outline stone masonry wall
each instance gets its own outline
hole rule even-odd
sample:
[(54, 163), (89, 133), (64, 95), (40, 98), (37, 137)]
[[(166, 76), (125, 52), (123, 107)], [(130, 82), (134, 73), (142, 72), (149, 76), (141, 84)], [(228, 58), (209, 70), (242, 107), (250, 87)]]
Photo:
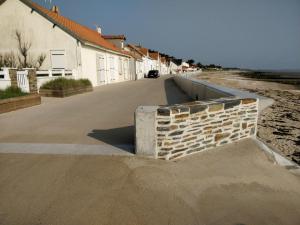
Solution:
[(204, 102), (198, 101), (187, 104), (163, 107), (159, 107), (156, 114), (156, 141), (157, 146), (156, 153), (156, 158), (167, 160), (173, 160), (208, 149), (237, 141), (244, 138), (255, 136), (257, 131), (258, 103), (258, 99), (219, 99), (214, 101)]

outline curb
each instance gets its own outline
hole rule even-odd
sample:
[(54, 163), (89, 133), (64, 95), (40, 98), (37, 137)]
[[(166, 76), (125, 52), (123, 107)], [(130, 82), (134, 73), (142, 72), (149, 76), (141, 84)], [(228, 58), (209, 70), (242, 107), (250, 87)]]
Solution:
[(252, 138), (259, 146), (262, 150), (267, 156), (268, 158), (276, 164), (287, 169), (300, 175), (300, 166), (287, 158), (280, 153), (275, 149), (267, 145), (264, 141), (257, 137), (256, 138)]

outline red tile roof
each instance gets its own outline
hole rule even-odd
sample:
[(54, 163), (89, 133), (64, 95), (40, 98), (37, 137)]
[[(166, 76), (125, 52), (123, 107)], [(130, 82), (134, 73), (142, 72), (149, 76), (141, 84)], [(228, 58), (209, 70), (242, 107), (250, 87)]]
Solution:
[(159, 53), (157, 52), (150, 52), (149, 55), (152, 59), (157, 60), (159, 60)]
[(142, 57), (140, 55), (135, 52), (128, 51), (124, 51), (124, 52), (132, 57), (137, 60), (142, 61)]
[(142, 56), (146, 55), (137, 47), (131, 44), (127, 44), (128, 47), (136, 52)]
[(125, 35), (103, 35), (101, 36), (105, 39), (117, 39), (126, 40), (126, 39)]
[(129, 56), (127, 55), (128, 54), (123, 52), (114, 45), (111, 43), (105, 40), (98, 32), (80, 24), (63, 16), (62, 16), (58, 13), (53, 12), (29, 0), (21, 0), (22, 2), (30, 7), (38, 13), (40, 14), (68, 33), (75, 38), (85, 43), (87, 43), (101, 47), (112, 51), (116, 53), (117, 53)]
[(148, 49), (141, 46), (134, 46), (137, 48), (146, 56), (148, 56), (148, 52), (149, 50)]

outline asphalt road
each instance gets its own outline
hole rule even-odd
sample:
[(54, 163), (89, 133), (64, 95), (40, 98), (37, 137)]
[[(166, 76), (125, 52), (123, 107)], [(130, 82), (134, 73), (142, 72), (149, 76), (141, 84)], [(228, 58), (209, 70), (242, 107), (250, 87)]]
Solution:
[(43, 98), (42, 105), (13, 112), (0, 115), (0, 143), (38, 143), (75, 144), (96, 145), (100, 144), (117, 145), (132, 145), (134, 141), (134, 112), (139, 105), (163, 105), (184, 102), (189, 100), (187, 96), (176, 86), (169, 75), (159, 79), (146, 79), (109, 85), (96, 88), (93, 93), (84, 94), (62, 99), (48, 98)]
[(166, 225), (260, 225), (264, 224), (281, 225), (298, 225), (300, 220), (300, 178), (287, 170), (272, 163), (267, 158), (251, 139), (207, 151), (180, 160), (176, 162), (170, 162), (134, 157), (34, 155), (10, 154), (0, 154), (0, 225), (90, 225), (94, 224), (113, 225), (151, 225), (155, 224)]

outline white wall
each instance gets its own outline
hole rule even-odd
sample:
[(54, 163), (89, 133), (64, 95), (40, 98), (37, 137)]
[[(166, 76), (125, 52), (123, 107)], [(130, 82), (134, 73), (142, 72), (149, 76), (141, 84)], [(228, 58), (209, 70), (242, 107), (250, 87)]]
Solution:
[[(92, 82), (93, 86), (97, 86), (101, 85), (98, 76), (97, 70), (98, 66), (97, 55), (103, 55), (105, 63), (104, 68), (105, 66), (105, 72), (106, 80), (105, 84), (107, 84), (125, 81), (130, 79), (132, 75), (130, 71), (129, 58), (115, 54), (98, 49), (86, 46), (82, 46), (81, 50), (82, 62), (82, 74), (81, 78), (87, 78)], [(110, 58), (113, 58), (113, 70), (110, 64)], [(118, 64), (121, 62), (121, 65)]]
[(53, 24), (33, 10), (32, 13), (30, 8), (19, 0), (6, 0), (0, 7), (0, 35), (1, 39), (0, 44), (0, 52), (8, 52), (13, 51), (17, 52), (17, 42), (15, 36), (15, 31), (18, 29), (27, 41), (31, 41), (32, 45), (30, 52), (31, 56), (35, 57), (41, 53), (45, 53), (47, 57), (41, 69), (51, 69), (51, 63), (50, 50), (66, 50), (66, 69), (75, 69), (80, 66), (80, 62), (78, 59), (78, 50), (77, 52), (78, 45), (76, 39), (75, 39), (63, 31), (58, 27), (53, 27)]

